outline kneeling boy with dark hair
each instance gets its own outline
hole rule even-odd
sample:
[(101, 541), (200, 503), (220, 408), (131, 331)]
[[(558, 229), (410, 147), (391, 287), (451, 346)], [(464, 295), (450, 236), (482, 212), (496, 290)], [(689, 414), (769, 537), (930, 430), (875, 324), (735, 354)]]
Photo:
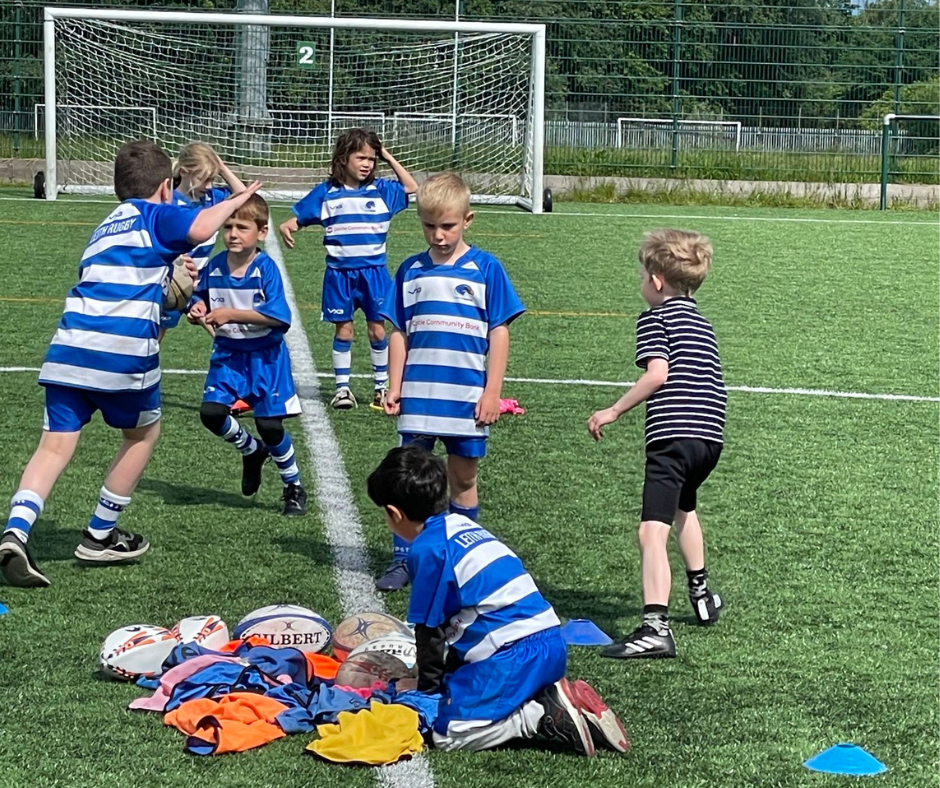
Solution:
[(484, 528), (461, 514), (448, 514), (447, 474), (442, 460), (414, 444), (391, 450), (368, 479), (368, 496), (383, 509), (391, 531), (413, 543), (406, 563), (412, 584), (408, 620), (415, 624), (419, 691), (443, 693), (433, 732), (433, 744), (443, 750), (484, 750), (517, 738), (531, 738), (539, 734), (570, 744), (580, 754), (593, 756), (597, 745), (625, 753), (629, 744), (623, 724), (586, 682), (565, 679), (567, 652), (555, 611), (540, 593), (518, 557)]

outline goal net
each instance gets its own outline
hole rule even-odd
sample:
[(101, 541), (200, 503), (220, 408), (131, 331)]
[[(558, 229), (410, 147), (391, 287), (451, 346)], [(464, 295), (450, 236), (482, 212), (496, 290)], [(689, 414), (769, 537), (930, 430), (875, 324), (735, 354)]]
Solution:
[(333, 143), (340, 132), (357, 126), (373, 129), (401, 163), (418, 176), (448, 169), (461, 173), (477, 201), (518, 204), (537, 212), (541, 210), (544, 82), (544, 26), (477, 23), (78, 9), (46, 9), (46, 97), (35, 116), (44, 124), (47, 149), (47, 196), (53, 200), (57, 192), (111, 192), (115, 151), (130, 138), (154, 138), (172, 157), (188, 141), (207, 141), (244, 180), (262, 180), (268, 197), (296, 200), (327, 176)]

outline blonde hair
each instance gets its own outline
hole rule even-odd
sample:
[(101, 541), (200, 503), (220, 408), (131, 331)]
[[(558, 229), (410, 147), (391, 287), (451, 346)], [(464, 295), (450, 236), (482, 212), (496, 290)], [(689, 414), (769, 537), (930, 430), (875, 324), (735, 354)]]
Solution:
[(182, 169), (186, 171), (192, 181), (202, 182), (214, 180), (219, 174), (219, 159), (213, 148), (206, 143), (197, 141), (188, 144), (181, 149), (174, 163), (173, 172), (174, 185), (178, 186), (182, 179)]
[(713, 251), (710, 239), (698, 233), (674, 229), (661, 229), (645, 233), (642, 246), (639, 251), (639, 262), (649, 274), (661, 277), (670, 287), (682, 293), (691, 295), (702, 285), (711, 268)]
[(470, 211), (470, 189), (457, 174), (450, 172), (442, 172), (430, 177), (421, 184), (417, 191), (417, 205), (419, 213), (431, 216), (437, 216), (448, 211), (457, 211), (464, 218)]

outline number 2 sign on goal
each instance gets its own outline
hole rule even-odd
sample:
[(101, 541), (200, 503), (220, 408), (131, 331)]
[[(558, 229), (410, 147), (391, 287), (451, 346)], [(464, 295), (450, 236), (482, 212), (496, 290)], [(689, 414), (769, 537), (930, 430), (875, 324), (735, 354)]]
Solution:
[(316, 48), (315, 42), (307, 41), (300, 41), (297, 45), (297, 65), (303, 68), (312, 68), (316, 66), (315, 60)]

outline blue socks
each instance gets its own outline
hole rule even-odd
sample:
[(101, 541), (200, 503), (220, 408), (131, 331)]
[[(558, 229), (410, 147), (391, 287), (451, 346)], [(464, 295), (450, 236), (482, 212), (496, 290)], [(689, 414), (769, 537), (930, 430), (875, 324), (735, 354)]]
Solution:
[(276, 464), (284, 485), (295, 484), (300, 484), (300, 479), (299, 470), (295, 460), (295, 451), (289, 434), (285, 433), (283, 439), (278, 445), (268, 447), (271, 455)]
[(221, 437), (228, 442), (234, 445), (242, 455), (246, 455), (254, 453), (258, 447), (258, 443), (252, 435), (240, 426), (239, 422), (231, 416), (227, 416)]
[(132, 498), (117, 495), (109, 491), (106, 487), (102, 487), (96, 509), (88, 525), (87, 529), (95, 539), (102, 540), (106, 538), (113, 529), (119, 516), (130, 502)]
[(332, 358), (334, 374), (336, 382), (336, 389), (349, 388), (350, 383), (351, 353), (352, 342), (340, 340), (334, 336), (332, 350)]
[(374, 373), (374, 386), (375, 390), (383, 390), (388, 388), (388, 336), (377, 342), (370, 342), (371, 348), (371, 357)]
[(18, 490), (12, 498), (10, 513), (4, 533), (12, 533), (25, 544), (32, 526), (41, 514), (44, 506), (44, 500), (37, 494), (29, 490)]

